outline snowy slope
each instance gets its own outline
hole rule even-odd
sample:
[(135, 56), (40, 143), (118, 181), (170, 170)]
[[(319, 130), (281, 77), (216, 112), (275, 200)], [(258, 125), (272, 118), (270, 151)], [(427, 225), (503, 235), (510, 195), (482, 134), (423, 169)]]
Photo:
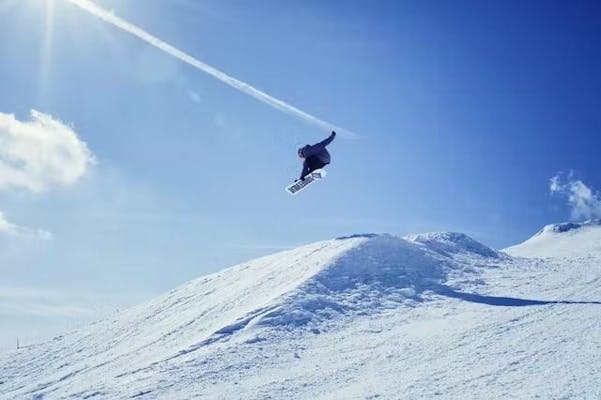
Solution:
[(504, 251), (515, 256), (534, 257), (577, 257), (601, 254), (601, 220), (590, 220), (582, 223), (575, 223), (571, 222), (558, 224), (548, 225), (532, 237), (523, 243), (509, 248)]
[[(601, 390), (597, 377), (601, 375), (599, 319), (601, 315), (601, 253), (593, 247), (576, 258), (515, 258), (495, 251), (460, 233), (433, 233), (401, 238), (388, 235), (361, 235), (320, 242), (245, 263), (190, 282), (154, 300), (51, 341), (0, 355), (0, 399), (122, 398), (161, 399), (253, 399), (482, 398), (599, 398)], [(593, 229), (582, 232), (581, 240), (594, 242)]]

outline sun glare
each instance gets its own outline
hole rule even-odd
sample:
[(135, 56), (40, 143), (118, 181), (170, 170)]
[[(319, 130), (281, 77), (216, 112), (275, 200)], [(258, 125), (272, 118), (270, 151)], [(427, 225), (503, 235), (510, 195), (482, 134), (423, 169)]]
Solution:
[[(20, 1), (20, 11), (29, 14), (36, 14), (40, 16), (40, 27), (35, 27), (36, 33), (40, 35), (39, 61), (37, 80), (37, 94), (39, 99), (45, 96), (50, 88), (53, 77), (53, 68), (55, 68), (57, 46), (67, 46), (74, 51), (81, 47), (89, 44), (85, 37), (91, 32), (94, 37), (107, 42), (111, 42), (107, 38), (106, 29), (100, 21), (93, 20), (92, 23), (86, 23), (90, 20), (77, 7), (73, 7), (69, 1), (63, 0), (6, 0), (12, 3)], [(59, 35), (58, 31), (67, 32), (76, 32), (76, 35)], [(4, 4), (2, 0), (0, 0), (0, 4)], [(57, 42), (60, 38), (61, 43)]]
[(41, 51), (41, 58), (38, 80), (38, 97), (44, 94), (48, 88), (50, 78), (52, 61), (52, 51), (54, 34), (55, 8), (55, 0), (41, 0), (44, 4), (45, 8), (43, 37)]

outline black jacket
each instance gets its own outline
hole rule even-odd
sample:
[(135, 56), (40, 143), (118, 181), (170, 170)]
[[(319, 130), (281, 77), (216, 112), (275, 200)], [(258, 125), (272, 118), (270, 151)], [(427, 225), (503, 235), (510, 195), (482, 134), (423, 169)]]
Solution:
[(316, 156), (321, 161), (325, 164), (329, 164), (331, 160), (330, 155), (326, 148), (326, 146), (332, 142), (335, 137), (336, 133), (332, 131), (332, 134), (326, 139), (316, 144), (312, 145), (307, 145), (300, 149), (299, 150), (299, 154), (306, 158), (313, 156)]

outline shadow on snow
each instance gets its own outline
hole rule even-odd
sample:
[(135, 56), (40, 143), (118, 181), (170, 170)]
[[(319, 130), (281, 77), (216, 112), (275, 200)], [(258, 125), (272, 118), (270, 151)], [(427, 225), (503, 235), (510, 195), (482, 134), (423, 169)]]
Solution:
[(460, 292), (446, 286), (438, 285), (430, 289), (435, 293), (447, 297), (454, 298), (470, 302), (490, 305), (495, 306), (518, 307), (543, 305), (558, 304), (590, 304), (601, 305), (601, 301), (567, 301), (563, 300), (557, 301), (549, 301), (526, 299), (507, 297), (489, 296), (470, 293)]

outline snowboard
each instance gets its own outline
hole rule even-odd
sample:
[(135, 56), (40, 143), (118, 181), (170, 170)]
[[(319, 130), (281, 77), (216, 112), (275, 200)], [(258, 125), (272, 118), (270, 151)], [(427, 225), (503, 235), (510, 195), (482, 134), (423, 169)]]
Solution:
[(316, 169), (306, 176), (304, 180), (298, 180), (291, 184), (286, 187), (286, 191), (292, 195), (295, 195), (314, 182), (319, 180), (326, 176), (326, 169)]

